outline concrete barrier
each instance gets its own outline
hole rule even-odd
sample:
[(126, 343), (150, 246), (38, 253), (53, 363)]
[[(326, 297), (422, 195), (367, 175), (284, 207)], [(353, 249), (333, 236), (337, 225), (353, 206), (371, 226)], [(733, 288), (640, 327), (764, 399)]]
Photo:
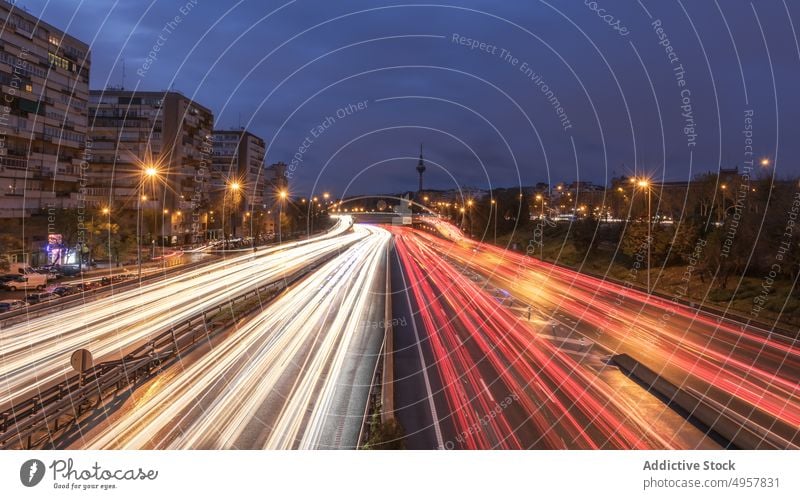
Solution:
[(678, 408), (687, 415), (687, 419), (693, 418), (728, 442), (734, 447), (741, 449), (783, 449), (795, 447), (792, 443), (784, 441), (779, 437), (772, 437), (771, 433), (765, 434), (754, 431), (747, 418), (742, 418), (740, 422), (728, 411), (694, 394), (688, 390), (677, 386), (666, 380), (660, 375), (627, 354), (620, 354), (612, 357), (611, 361), (627, 375), (642, 385), (651, 392), (665, 400), (667, 404)]
[(382, 381), (381, 400), (381, 419), (382, 423), (386, 423), (394, 419), (394, 362), (393, 358), (394, 344), (392, 297), (391, 274), (390, 254), (393, 243), (393, 238), (392, 243), (387, 245), (386, 256), (386, 275), (385, 298), (385, 314), (384, 318), (385, 330), (383, 357)]

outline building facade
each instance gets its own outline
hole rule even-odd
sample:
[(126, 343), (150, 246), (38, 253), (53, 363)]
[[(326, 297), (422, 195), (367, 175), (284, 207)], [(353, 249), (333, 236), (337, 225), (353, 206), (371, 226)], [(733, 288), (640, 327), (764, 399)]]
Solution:
[(89, 92), (90, 55), (88, 45), (5, 1), (0, 1), (0, 15), (4, 23), (0, 30), (0, 156), (0, 184), (4, 192), (0, 199), (0, 218), (25, 218), (35, 215), (46, 216), (49, 210), (79, 208), (82, 202), (80, 191), (87, 153), (87, 107)]
[(230, 182), (237, 182), (242, 185), (243, 203), (243, 209), (253, 211), (265, 208), (265, 187), (267, 183), (264, 169), (265, 143), (263, 139), (245, 130), (214, 130), (213, 135), (213, 157), (211, 173), (211, 188), (212, 196), (224, 190)]
[(178, 92), (135, 92), (114, 88), (91, 91), (89, 116), (92, 147), (87, 198), (95, 207), (108, 207), (112, 210), (143, 210), (162, 215), (161, 223), (154, 223), (160, 233), (148, 236), (162, 244), (193, 244), (205, 239), (208, 220), (209, 192), (212, 158), (212, 146), (213, 115), (210, 110)]
[(210, 195), (214, 209), (212, 228), (216, 231), (215, 237), (220, 238), (225, 233), (235, 237), (257, 235), (266, 231), (265, 227), (268, 209), (265, 197), (265, 187), (267, 183), (264, 167), (265, 143), (263, 139), (243, 129), (235, 130), (214, 130), (213, 135), (213, 158), (211, 172)]

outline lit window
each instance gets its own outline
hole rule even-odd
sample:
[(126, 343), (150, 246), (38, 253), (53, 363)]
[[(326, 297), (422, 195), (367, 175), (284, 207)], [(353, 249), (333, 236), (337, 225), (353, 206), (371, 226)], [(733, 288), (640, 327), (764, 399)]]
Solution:
[(70, 61), (64, 58), (58, 56), (52, 53), (48, 53), (49, 61), (52, 66), (66, 70), (70, 70)]

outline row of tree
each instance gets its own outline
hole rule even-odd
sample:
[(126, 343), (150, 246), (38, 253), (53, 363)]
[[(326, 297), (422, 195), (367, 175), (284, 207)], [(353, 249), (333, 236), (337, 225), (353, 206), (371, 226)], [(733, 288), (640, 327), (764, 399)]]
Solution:
[(723, 289), (736, 284), (736, 277), (745, 275), (761, 277), (773, 274), (793, 282), (800, 274), (800, 228), (795, 226), (800, 210), (800, 184), (797, 179), (774, 180), (767, 176), (752, 180), (742, 175), (722, 183), (716, 175), (706, 174), (689, 183), (682, 195), (661, 196), (654, 192), (649, 223), (643, 203), (632, 203), (627, 209), (629, 214), (620, 221), (610, 221), (589, 207), (572, 221), (540, 221), (539, 216), (542, 211), (547, 219), (551, 211), (542, 210), (536, 199), (517, 190), (497, 191), (474, 203), (463, 213), (450, 213), (452, 220), (474, 236), (491, 242), (496, 227), (498, 235), (506, 240), (510, 237), (524, 248), (529, 242), (525, 239), (542, 227), (544, 239), (556, 239), (572, 244), (575, 250), (593, 257), (601, 253), (611, 253), (620, 263), (631, 264), (647, 246), (647, 237), (651, 236), (650, 255), (652, 267), (683, 265), (691, 267), (694, 274)]

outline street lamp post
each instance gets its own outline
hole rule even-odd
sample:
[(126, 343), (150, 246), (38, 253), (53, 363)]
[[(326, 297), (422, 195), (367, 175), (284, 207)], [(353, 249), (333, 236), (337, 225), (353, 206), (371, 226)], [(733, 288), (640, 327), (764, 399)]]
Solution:
[(719, 218), (720, 223), (721, 222), (725, 222), (724, 221), (726, 217), (726, 200), (725, 193), (726, 195), (727, 185), (722, 183), (721, 188), (722, 192), (721, 196), (722, 200), (722, 211), (721, 215)]
[(475, 237), (473, 236), (474, 232), (474, 227), (472, 209), (473, 204), (474, 204), (472, 200), (468, 200), (467, 204), (469, 209), (469, 214), (468, 212), (470, 222), (469, 227), (470, 237)]
[(158, 171), (156, 167), (151, 165), (152, 166), (146, 166), (142, 172), (143, 178), (139, 185), (139, 192), (137, 198), (137, 235), (136, 239), (137, 249), (137, 256), (138, 278), (141, 283), (142, 276), (142, 268), (141, 245), (142, 241), (141, 230), (141, 221), (142, 201), (147, 199), (144, 191), (145, 181), (154, 179), (158, 176)]
[[(310, 206), (311, 210), (310, 215), (310, 229), (312, 235), (315, 230), (316, 221), (318, 214), (318, 208), (319, 198), (315, 195), (311, 200)], [(283, 196), (283, 192), (281, 195)]]
[(137, 235), (136, 239), (137, 251), (137, 256), (138, 278), (141, 283), (142, 271), (141, 246), (141, 203), (143, 195), (141, 193), (137, 198)]
[(651, 280), (650, 276), (651, 270), (651, 252), (652, 240), (651, 229), (652, 225), (651, 223), (652, 219), (651, 214), (651, 196), (652, 190), (649, 181), (646, 179), (640, 179), (637, 185), (642, 188), (647, 190), (647, 268), (647, 285), (648, 295), (651, 291)]
[(497, 242), (497, 212), (498, 208), (497, 203), (495, 199), (491, 199), (491, 206), (490, 208), (494, 210), (494, 243), (496, 246)]
[(288, 196), (288, 192), (285, 190), (281, 190), (279, 193), (279, 206), (278, 229), (279, 229), (278, 234), (279, 242), (282, 242), (282, 219), (283, 205), (285, 200)]
[(541, 194), (537, 194), (535, 198), (539, 201), (540, 207), (540, 216), (539, 225), (540, 235), (539, 233), (540, 258), (543, 262), (543, 247), (544, 243), (543, 239), (544, 229), (544, 218), (543, 213), (544, 199)]
[(241, 185), (239, 182), (234, 181), (229, 184), (229, 188), (231, 192), (232, 206), (231, 210), (231, 214), (232, 232), (231, 239), (236, 239), (236, 219), (238, 215), (238, 195)]

